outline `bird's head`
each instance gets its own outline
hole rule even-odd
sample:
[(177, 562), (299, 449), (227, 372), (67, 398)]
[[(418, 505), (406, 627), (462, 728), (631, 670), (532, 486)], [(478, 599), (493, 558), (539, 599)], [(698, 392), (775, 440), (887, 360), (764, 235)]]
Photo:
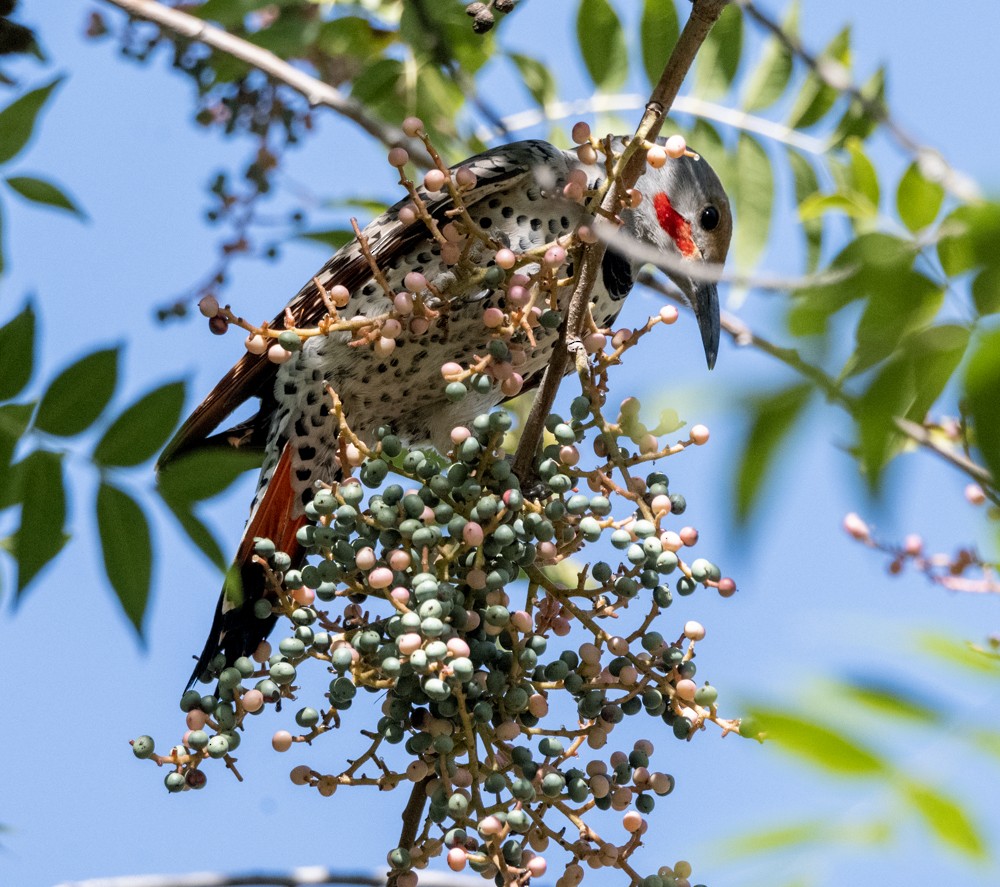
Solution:
[[(661, 266), (681, 290), (694, 311), (700, 330), (709, 368), (714, 366), (718, 351), (720, 335), (719, 303), (716, 283), (696, 274), (697, 270), (713, 265), (720, 269), (726, 258), (732, 233), (732, 217), (729, 202), (718, 176), (704, 158), (669, 158), (661, 168), (647, 167), (635, 186), (644, 194), (639, 207), (621, 213), (627, 232), (644, 244), (649, 244), (664, 257)], [(634, 272), (651, 257), (631, 257)]]

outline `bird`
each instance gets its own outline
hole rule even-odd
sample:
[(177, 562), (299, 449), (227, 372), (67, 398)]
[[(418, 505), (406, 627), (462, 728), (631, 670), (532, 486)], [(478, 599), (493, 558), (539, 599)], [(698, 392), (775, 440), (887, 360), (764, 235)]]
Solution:
[[(256, 539), (268, 538), (299, 567), (305, 559), (295, 534), (308, 521), (304, 510), (318, 484), (339, 481), (338, 427), (327, 385), (336, 392), (353, 433), (373, 444), (377, 427), (388, 423), (409, 446), (428, 444), (446, 453), (450, 430), (510, 398), (511, 385), (473, 391), (455, 403), (446, 396), (440, 367), (447, 362), (466, 362), (486, 352), (491, 336), (483, 321), (485, 310), (508, 308), (504, 284), (490, 286), (491, 276), (461, 274), (442, 258), (442, 245), (425, 220), (412, 220), (413, 198), (405, 198), (375, 219), (353, 240), (338, 250), (276, 317), (272, 326), (279, 330), (290, 316), (301, 329), (328, 315), (330, 292), (346, 295), (340, 318), (376, 317), (394, 309), (390, 295), (416, 279), (446, 297), (447, 308), (438, 319), (403, 330), (391, 351), (349, 343), (352, 333), (341, 331), (310, 337), (280, 365), (269, 360), (267, 353), (245, 353), (183, 424), (157, 462), (161, 473), (191, 451), (219, 444), (263, 451), (263, 461), (249, 517), (230, 572), (241, 581), (227, 583), (217, 604), (209, 636), (189, 682), (189, 689), (221, 652), (227, 664), (252, 653), (271, 631), (276, 617), (257, 619), (252, 605), (267, 594), (263, 569), (253, 561)], [(720, 328), (717, 286), (703, 270), (724, 264), (732, 232), (732, 213), (723, 185), (707, 161), (689, 151), (658, 166), (647, 165), (634, 187), (643, 197), (620, 211), (621, 231), (641, 248), (632, 256), (618, 238), (606, 251), (591, 297), (592, 317), (602, 329), (613, 323), (651, 249), (694, 311), (710, 370), (718, 355)], [(602, 159), (584, 164), (578, 151), (561, 149), (539, 139), (497, 146), (450, 168), (465, 186), (461, 198), (469, 222), (484, 232), (463, 260), (492, 269), (498, 248), (524, 253), (571, 234), (581, 222), (582, 206), (564, 197), (567, 182), (598, 188), (608, 172)], [(534, 329), (536, 344), (516, 368), (523, 391), (539, 384), (558, 337), (557, 330), (539, 326)], [(415, 190), (430, 217), (446, 230), (455, 206), (447, 188), (430, 191), (421, 186)], [(232, 428), (215, 432), (237, 408), (253, 398), (261, 402), (256, 414)], [(611, 145), (619, 150), (626, 141), (620, 136)], [(383, 275), (380, 282), (373, 272), (373, 261)]]

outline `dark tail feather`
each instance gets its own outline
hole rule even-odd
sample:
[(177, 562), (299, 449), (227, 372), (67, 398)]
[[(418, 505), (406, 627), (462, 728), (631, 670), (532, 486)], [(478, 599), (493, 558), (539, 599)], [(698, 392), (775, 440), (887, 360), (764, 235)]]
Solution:
[(250, 656), (273, 629), (277, 617), (273, 615), (261, 620), (254, 613), (254, 605), (258, 600), (273, 597), (273, 592), (267, 587), (263, 568), (253, 561), (256, 538), (267, 538), (273, 541), (277, 550), (284, 551), (291, 557), (293, 570), (304, 562), (304, 553), (297, 539), (297, 532), (307, 521), (304, 515), (292, 517), (296, 496), (291, 483), (291, 450), (287, 445), (281, 456), (262, 499), (247, 525), (234, 562), (226, 578), (216, 609), (208, 639), (188, 683), (188, 689), (198, 680), (218, 653), (222, 652), (228, 666), (241, 656)]

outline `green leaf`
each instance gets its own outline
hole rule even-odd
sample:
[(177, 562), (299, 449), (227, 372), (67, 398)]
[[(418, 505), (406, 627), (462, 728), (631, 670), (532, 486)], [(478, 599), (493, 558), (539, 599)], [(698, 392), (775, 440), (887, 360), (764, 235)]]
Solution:
[(20, 475), (24, 462), (12, 465), (17, 446), (28, 427), (34, 411), (34, 404), (10, 404), (0, 405), (0, 511), (18, 503), (21, 489)]
[(85, 214), (60, 188), (48, 181), (39, 178), (18, 176), (6, 178), (7, 184), (17, 193), (31, 202), (66, 210), (82, 219), (86, 218)]
[(807, 253), (806, 267), (808, 272), (813, 272), (817, 269), (821, 254), (823, 227), (822, 219), (801, 219), (801, 207), (804, 202), (818, 192), (819, 186), (817, 175), (810, 161), (796, 150), (788, 149), (786, 153), (794, 177), (795, 197), (800, 209), (801, 226), (805, 237)]
[(736, 154), (736, 174), (730, 191), (736, 208), (738, 223), (734, 227), (734, 253), (737, 263), (742, 267), (749, 267), (757, 261), (767, 244), (770, 229), (774, 194), (774, 178), (770, 161), (764, 149), (755, 138), (745, 133), (740, 133)]
[[(808, 128), (820, 121), (833, 107), (840, 95), (839, 91), (825, 84), (813, 71), (806, 78), (789, 116), (789, 126), (795, 129)], [(850, 27), (845, 27), (830, 43), (822, 53), (822, 59), (839, 63), (846, 68), (850, 67), (851, 56), (850, 41)]]
[(106, 574), (126, 614), (138, 633), (142, 634), (142, 622), (148, 599), (152, 574), (152, 546), (148, 523), (142, 509), (132, 497), (118, 488), (101, 482), (96, 501), (97, 520)]
[(752, 399), (749, 409), (753, 418), (744, 446), (736, 477), (736, 517), (741, 524), (745, 524), (751, 515), (769, 472), (782, 443), (787, 437), (809, 400), (812, 390), (808, 383), (789, 387), (775, 393)]
[(732, 839), (725, 841), (724, 846), (729, 855), (739, 858), (793, 849), (800, 849), (805, 845), (825, 842), (829, 837), (829, 824), (824, 818), (804, 821), (798, 820), (790, 824), (773, 826), (751, 830)]
[(193, 452), (171, 461), (169, 465), (161, 470), (158, 479), (158, 487), (161, 495), (168, 504), (185, 506), (216, 496), (230, 486), (241, 474), (250, 469), (260, 467), (261, 454), (228, 448), (216, 447)]
[(877, 211), (880, 201), (880, 188), (876, 169), (864, 152), (862, 143), (859, 139), (852, 137), (846, 141), (845, 145), (850, 157), (849, 175), (852, 189), (865, 196), (868, 201)]
[(897, 208), (900, 218), (911, 231), (916, 232), (930, 225), (938, 215), (944, 199), (944, 190), (942, 186), (925, 178), (919, 168), (918, 162), (914, 161), (906, 170), (900, 181), (897, 192)]
[(164, 385), (150, 392), (124, 410), (105, 432), (94, 451), (93, 458), (96, 465), (127, 467), (138, 465), (150, 459), (163, 447), (179, 420), (184, 401), (185, 387), (183, 382), (173, 382)]
[(1000, 671), (1000, 659), (995, 655), (974, 646), (966, 641), (959, 641), (947, 636), (927, 633), (920, 636), (918, 640), (918, 648), (948, 663), (959, 666), (974, 673), (985, 674), (995, 678)]
[(11, 540), (11, 551), (17, 563), (17, 578), (16, 595), (19, 599), (28, 585), (51, 560), (61, 551), (69, 537), (64, 531), (66, 516), (66, 497), (63, 476), (61, 455), (36, 449), (16, 466), (16, 476), (19, 482), (18, 498), (21, 502), (20, 523)]
[(884, 466), (898, 451), (902, 437), (893, 420), (900, 417), (920, 422), (931, 408), (961, 361), (968, 343), (968, 329), (955, 325), (939, 325), (912, 333), (905, 337), (895, 356), (878, 372), (867, 390), (856, 400), (853, 410), (858, 430), (860, 459), (870, 486), (876, 490)]
[(799, 206), (799, 212), (800, 220), (804, 222), (818, 220), (827, 214), (833, 212), (841, 213), (853, 219), (873, 219), (877, 217), (878, 213), (877, 207), (870, 202), (864, 195), (854, 191), (825, 194), (816, 193), (803, 200)]
[(946, 217), (940, 227), (941, 238), (937, 245), (939, 259), (946, 274), (956, 276), (978, 266), (997, 266), (1000, 262), (996, 245), (1000, 240), (1000, 202), (983, 202), (960, 206)]
[(219, 544), (207, 526), (185, 505), (166, 501), (167, 506), (183, 528), (188, 537), (209, 560), (221, 570), (225, 570), (228, 564), (228, 560)]
[(0, 402), (11, 399), (21, 392), (30, 380), (33, 368), (35, 340), (35, 313), (33, 307), (29, 304), (17, 315), (0, 328)]
[(980, 340), (968, 364), (964, 382), (967, 411), (972, 420), (976, 446), (981, 454), (984, 462), (995, 478), (1000, 478), (1000, 382), (1000, 330), (994, 330)]
[(984, 838), (976, 825), (958, 802), (927, 785), (907, 780), (900, 787), (907, 808), (915, 811), (939, 841), (970, 858), (985, 859), (988, 855), (988, 849)]
[(612, 92), (620, 88), (626, 81), (629, 61), (624, 34), (620, 20), (608, 0), (581, 0), (577, 17), (577, 36), (582, 57), (591, 78), (600, 91)]
[[(788, 85), (793, 69), (793, 56), (785, 43), (772, 35), (768, 40), (763, 50), (760, 62), (748, 79), (744, 92), (743, 104), (746, 111), (751, 112), (757, 111), (770, 107), (783, 95)], [(800, 11), (800, 0), (793, 0), (786, 15), (781, 31), (793, 39), (797, 37)]]
[(720, 98), (728, 92), (738, 70), (742, 47), (742, 35), (743, 27), (742, 10), (735, 4), (729, 4), (724, 8), (720, 17), (713, 27), (698, 53), (695, 70), (695, 90), (697, 94), (706, 99)]
[(867, 106), (856, 99), (852, 99), (837, 126), (832, 140), (833, 144), (839, 145), (849, 138), (867, 139), (885, 116), (885, 94), (886, 80), (884, 67), (880, 67), (859, 89), (861, 96), (866, 100)]
[(330, 247), (334, 249), (338, 249), (350, 242), (354, 237), (353, 231), (342, 229), (331, 229), (314, 231), (300, 232), (295, 236), (299, 239), (315, 242)]
[(842, 371), (842, 378), (863, 372), (891, 355), (904, 336), (917, 329), (929, 325), (943, 305), (945, 293), (943, 288), (920, 273), (911, 269), (902, 273), (897, 280), (889, 282), (871, 295), (856, 329), (856, 348)]
[(557, 87), (555, 79), (549, 67), (537, 59), (518, 53), (510, 53), (509, 57), (517, 68), (523, 83), (536, 103), (543, 108), (556, 99)]
[(3, 206), (0, 202), (0, 276), (3, 273), (5, 265), (3, 238), (4, 229), (3, 224)]
[(849, 697), (852, 703), (864, 706), (875, 711), (879, 717), (889, 717), (927, 724), (939, 723), (942, 719), (940, 709), (933, 700), (923, 697), (909, 688), (897, 684), (866, 677), (863, 679), (836, 684), (837, 690)]
[(680, 32), (679, 22), (674, 0), (645, 0), (640, 25), (640, 35), (643, 64), (650, 84), (655, 85), (659, 80)]
[(973, 281), (971, 288), (972, 298), (978, 315), (988, 315), (1000, 312), (1000, 265), (982, 269), (977, 275)]
[(877, 776), (887, 774), (890, 767), (873, 751), (868, 749), (832, 728), (801, 718), (797, 715), (772, 709), (760, 709), (750, 712), (759, 722), (768, 739), (790, 753), (799, 757), (822, 769), (847, 776)]
[(113, 395), (117, 382), (117, 368), (119, 349), (115, 348), (93, 352), (63, 370), (50, 384), (40, 402), (35, 424), (39, 430), (59, 436), (69, 437), (81, 433), (92, 425), (101, 414)]
[(0, 164), (10, 161), (25, 147), (33, 132), (37, 115), (50, 95), (63, 78), (59, 77), (46, 86), (28, 92), (0, 111)]

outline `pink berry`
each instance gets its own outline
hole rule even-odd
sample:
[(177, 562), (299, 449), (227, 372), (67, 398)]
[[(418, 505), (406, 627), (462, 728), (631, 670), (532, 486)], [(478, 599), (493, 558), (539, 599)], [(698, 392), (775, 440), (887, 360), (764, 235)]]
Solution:
[(268, 347), (266, 339), (259, 335), (250, 335), (245, 341), (246, 350), (250, 353), (256, 355), (261, 355), (266, 352)]
[(576, 233), (579, 240), (583, 243), (588, 244), (592, 244), (597, 242), (599, 238), (590, 225), (580, 225), (578, 228)]
[(507, 296), (508, 300), (512, 305), (520, 307), (528, 303), (530, 296), (529, 292), (525, 287), (517, 285), (509, 287)]
[(346, 307), (350, 300), (350, 291), (344, 286), (339, 284), (334, 286), (329, 290), (328, 294), (331, 301), (336, 307), (341, 308)]
[(392, 339), (397, 339), (402, 333), (402, 326), (400, 322), (393, 318), (389, 318), (383, 323), (382, 330), (383, 336)]
[(311, 606), (315, 600), (315, 591), (307, 586), (304, 586), (291, 592), (291, 597), (298, 603), (304, 606)]
[(418, 219), (418, 214), (415, 207), (411, 204), (407, 204), (400, 209), (398, 214), (398, 218), (401, 224), (405, 226), (411, 225)]
[(262, 692), (255, 689), (250, 689), (241, 697), (241, 704), (246, 711), (253, 713), (261, 709), (264, 704), (264, 698)]
[(594, 165), (597, 161), (597, 151), (589, 144), (581, 144), (576, 150), (577, 156), (581, 163), (585, 165)]
[(468, 857), (467, 851), (461, 847), (453, 847), (448, 851), (447, 858), (448, 867), (453, 871), (458, 872), (462, 871), (466, 865)]
[(572, 182), (569, 182), (564, 186), (562, 191), (563, 197), (570, 201), (579, 202), (583, 200), (584, 196), (584, 190), (580, 185)]
[(395, 295), (393, 299), (393, 307), (397, 314), (405, 316), (410, 315), (413, 310), (413, 298), (409, 293), (401, 292)]
[(679, 316), (678, 309), (674, 306), (663, 306), (659, 312), (659, 317), (662, 322), (669, 325), (675, 323)]
[(449, 243), (442, 245), (440, 253), (441, 259), (446, 265), (451, 266), (457, 264), (461, 257), (461, 252), (457, 245)]
[(424, 128), (424, 123), (419, 117), (413, 116), (409, 116), (403, 120), (401, 128), (406, 135), (410, 137), (417, 137)]
[(281, 730), (276, 732), (272, 738), (272, 746), (276, 751), (283, 752), (287, 751), (291, 747), (293, 740), (291, 734), (287, 731)]
[(257, 647), (251, 657), (257, 662), (260, 663), (266, 662), (270, 657), (272, 652), (272, 648), (269, 642), (263, 640)]
[(368, 574), (367, 580), (369, 586), (376, 589), (387, 588), (392, 584), (393, 578), (393, 571), (387, 567), (377, 567)]
[(652, 167), (656, 169), (662, 168), (665, 164), (667, 159), (667, 154), (664, 148), (658, 145), (654, 145), (648, 149), (646, 156), (647, 163)]
[(675, 687), (677, 695), (682, 699), (686, 701), (692, 701), (697, 691), (697, 685), (692, 679), (683, 679), (678, 681)]
[(466, 426), (457, 426), (451, 429), (450, 438), (453, 444), (458, 445), (462, 443), (471, 436), (471, 432)]
[(867, 541), (870, 537), (870, 531), (866, 523), (855, 513), (851, 512), (843, 519), (843, 527), (845, 531), (855, 539), (859, 541)]
[(603, 351), (607, 344), (607, 338), (604, 334), (598, 333), (589, 333), (583, 340), (584, 347), (588, 354), (595, 354)]
[(400, 147), (396, 147), (391, 149), (388, 155), (388, 160), (391, 166), (398, 168), (404, 167), (409, 160), (409, 155), (406, 149)]
[(267, 353), (267, 359), (274, 364), (282, 364), (292, 357), (292, 352), (288, 351), (278, 343), (270, 346)]
[(504, 317), (503, 313), (500, 309), (493, 307), (489, 307), (483, 313), (483, 323), (488, 328), (496, 328), (503, 324)]
[(705, 637), (706, 631), (704, 627), (701, 623), (692, 620), (685, 623), (683, 635), (690, 640), (697, 641), (701, 640)]
[(425, 174), (423, 182), (425, 189), (429, 192), (440, 192), (446, 181), (446, 175), (440, 170), (436, 169), (432, 169)]
[(551, 247), (545, 252), (543, 262), (551, 268), (556, 268), (562, 265), (566, 259), (566, 250), (562, 247), (557, 245)]
[(466, 167), (462, 167), (457, 170), (455, 177), (459, 186), (463, 188), (470, 188), (474, 187), (477, 181), (477, 177), (473, 171)]
[(311, 773), (309, 767), (305, 765), (297, 765), (290, 773), (290, 778), (294, 785), (306, 785), (309, 781)]
[(591, 129), (588, 123), (580, 121), (574, 124), (571, 131), (571, 135), (572, 139), (575, 144), (582, 144), (588, 142), (591, 136)]
[(463, 528), (462, 533), (463, 539), (465, 543), (471, 546), (476, 546), (481, 545), (484, 539), (484, 533), (483, 529), (479, 523), (470, 520)]
[(458, 375), (462, 373), (462, 367), (458, 363), (451, 361), (444, 363), (441, 367), (441, 374), (446, 379)]
[(503, 394), (509, 397), (515, 396), (522, 390), (523, 384), (523, 379), (521, 375), (517, 373), (513, 373), (510, 377), (504, 380), (501, 384), (501, 390)]
[(229, 321), (223, 316), (218, 314), (209, 319), (209, 329), (212, 334), (217, 335), (223, 335), (228, 331), (229, 325)]
[(417, 336), (421, 336), (428, 331), (430, 324), (428, 319), (421, 317), (415, 317), (409, 322), (410, 332)]
[(684, 155), (687, 150), (686, 142), (683, 136), (676, 134), (669, 137), (666, 142), (665, 149), (667, 156), (675, 159)]
[(366, 546), (358, 551), (355, 557), (357, 566), (362, 570), (369, 570), (373, 568), (376, 562), (376, 558), (374, 550), (370, 547)]
[(421, 648), (423, 641), (422, 637), (418, 634), (414, 633), (405, 633), (398, 638), (397, 645), (401, 653), (405, 655), (409, 655)]
[(980, 505), (984, 503), (986, 499), (985, 493), (980, 485), (975, 483), (970, 483), (965, 487), (964, 494), (967, 501), (971, 504), (976, 505)]
[(720, 595), (725, 598), (731, 597), (735, 593), (737, 589), (735, 581), (731, 578), (725, 577), (718, 582), (717, 588)]
[(505, 270), (513, 268), (516, 262), (516, 256), (514, 252), (507, 248), (502, 248), (496, 252), (495, 261), (497, 266)]
[(699, 536), (698, 530), (693, 527), (688, 526), (681, 529), (679, 535), (682, 542), (685, 546), (690, 547), (694, 546), (697, 543)]
[(705, 425), (697, 424), (690, 429), (690, 437), (694, 444), (699, 446), (705, 444), (709, 438), (709, 430)]

